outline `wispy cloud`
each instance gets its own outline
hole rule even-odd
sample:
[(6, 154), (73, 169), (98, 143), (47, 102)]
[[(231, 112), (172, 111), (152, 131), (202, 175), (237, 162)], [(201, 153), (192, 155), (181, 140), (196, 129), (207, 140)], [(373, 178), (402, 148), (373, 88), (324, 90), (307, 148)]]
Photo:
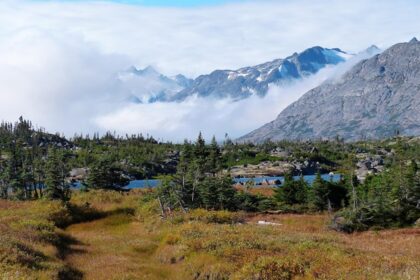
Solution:
[[(217, 134), (227, 132), (235, 137), (254, 128), (262, 122), (271, 120), (289, 100), (281, 92), (271, 95), (280, 99), (273, 103), (269, 96), (266, 100), (251, 100), (232, 104), (225, 101), (191, 100), (181, 104), (127, 105), (124, 94), (115, 82), (115, 74), (133, 64), (139, 67), (152, 65), (167, 75), (181, 73), (194, 76), (216, 69), (233, 68), (255, 64), (287, 55), (314, 45), (337, 47), (356, 52), (374, 43), (382, 47), (420, 35), (420, 21), (416, 12), (420, 9), (420, 3), (414, 0), (398, 1), (333, 1), (290, 0), (280, 1), (247, 1), (217, 6), (188, 8), (131, 6), (99, 1), (56, 2), (5, 0), (0, 2), (0, 119), (13, 120), (21, 114), (50, 129), (67, 133), (111, 129), (134, 132), (149, 132), (165, 138), (181, 138), (195, 134), (199, 129)], [(193, 123), (190, 118), (203, 121)]]
[(264, 98), (255, 96), (235, 102), (228, 99), (198, 98), (194, 96), (181, 103), (175, 103), (131, 104), (115, 110), (107, 114), (99, 116), (94, 121), (99, 127), (122, 133), (130, 132), (134, 133), (141, 131), (164, 140), (181, 141), (186, 138), (194, 139), (201, 131), (206, 139), (216, 136), (220, 141), (226, 133), (234, 138), (244, 135), (254, 129), (276, 118), (280, 111), (296, 100), (309, 90), (328, 80), (338, 80), (346, 71), (360, 60), (369, 57), (365, 53), (355, 56), (344, 63), (334, 66), (330, 66), (321, 70), (316, 74), (303, 79), (279, 86), (272, 85)]

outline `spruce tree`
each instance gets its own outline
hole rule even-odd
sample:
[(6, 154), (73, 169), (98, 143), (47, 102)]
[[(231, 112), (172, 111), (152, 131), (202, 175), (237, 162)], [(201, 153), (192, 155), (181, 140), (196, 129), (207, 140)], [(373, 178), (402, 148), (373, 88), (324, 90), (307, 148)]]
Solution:
[(123, 188), (124, 186), (128, 185), (129, 181), (122, 173), (122, 170), (116, 166), (108, 159), (100, 159), (91, 165), (86, 181), (85, 185), (89, 188), (100, 189), (119, 190)]
[(285, 180), (283, 185), (275, 189), (275, 196), (276, 200), (285, 204), (290, 205), (298, 204), (302, 204), (306, 203), (307, 199), (307, 185), (302, 175), (298, 181), (294, 180), (291, 173), (287, 173), (285, 176)]
[(45, 191), (45, 198), (55, 200), (60, 200), (66, 203), (70, 198), (70, 185), (65, 182), (65, 178), (66, 174), (63, 159), (59, 155), (56, 149), (49, 150), (46, 166)]
[(208, 172), (215, 176), (217, 172), (219, 172), (221, 168), (221, 153), (215, 137), (213, 135), (209, 149), (208, 163), (207, 164), (208, 168)]
[(312, 203), (315, 207), (317, 210), (322, 211), (327, 209), (328, 207), (328, 198), (329, 192), (327, 182), (324, 181), (321, 176), (319, 172), (318, 172), (314, 181), (312, 185)]
[(173, 176), (173, 180), (176, 185), (176, 187), (179, 191), (179, 198), (181, 202), (185, 205), (190, 206), (192, 205), (191, 197), (192, 193), (192, 178), (190, 175), (189, 170), (192, 162), (193, 154), (192, 145), (185, 139), (179, 162), (177, 166), (177, 173)]

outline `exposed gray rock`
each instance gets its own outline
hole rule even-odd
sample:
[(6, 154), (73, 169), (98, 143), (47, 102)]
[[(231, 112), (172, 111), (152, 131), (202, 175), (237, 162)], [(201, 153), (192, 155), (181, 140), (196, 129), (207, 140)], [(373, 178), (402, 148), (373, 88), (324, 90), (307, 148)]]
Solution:
[(237, 100), (245, 98), (254, 95), (263, 96), (267, 93), (269, 84), (273, 83), (277, 84), (308, 76), (317, 72), (321, 69), (328, 65), (335, 65), (346, 60), (345, 59), (352, 56), (338, 49), (328, 49), (317, 46), (308, 49), (300, 53), (296, 53), (284, 59), (278, 59), (255, 66), (242, 68), (237, 70), (217, 70), (207, 75), (202, 75), (198, 77), (187, 87), (172, 97), (171, 100), (176, 101), (181, 101), (190, 96), (196, 95), (200, 97), (204, 97), (211, 96), (217, 98), (224, 98), (228, 97)]
[(396, 134), (407, 135), (420, 135), (420, 42), (414, 39), (407, 43), (400, 43), (393, 46), (382, 53), (374, 56), (355, 65), (338, 80), (328, 81), (308, 92), (298, 100), (283, 110), (275, 120), (252, 132), (240, 138), (239, 141), (260, 142), (267, 140), (276, 140), (287, 139), (296, 140), (340, 137), (349, 140), (390, 137)]
[(87, 168), (74, 168), (69, 172), (69, 176), (71, 180), (79, 181), (82, 180), (86, 179), (89, 169)]
[(383, 156), (378, 154), (379, 155), (370, 156), (366, 154), (358, 154), (357, 157), (359, 160), (356, 164), (357, 169), (356, 170), (355, 174), (357, 177), (359, 181), (363, 182), (369, 174), (370, 175), (371, 175), (383, 172), (385, 168), (384, 165), (384, 158)]

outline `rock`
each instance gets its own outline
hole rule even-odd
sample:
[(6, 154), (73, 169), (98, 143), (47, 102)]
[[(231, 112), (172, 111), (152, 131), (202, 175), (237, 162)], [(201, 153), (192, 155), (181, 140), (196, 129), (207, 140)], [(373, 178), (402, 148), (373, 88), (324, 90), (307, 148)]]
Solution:
[(261, 185), (265, 186), (269, 186), (270, 184), (270, 183), (267, 179), (263, 179), (265, 180), (262, 180)]
[(297, 140), (341, 137), (346, 140), (356, 140), (370, 138), (378, 139), (400, 135), (420, 135), (420, 42), (413, 40), (409, 43), (402, 43), (394, 45), (381, 54), (374, 56), (355, 65), (340, 78), (328, 81), (306, 93), (298, 100), (282, 111), (275, 120), (238, 139), (239, 142), (263, 142), (267, 140), (277, 141), (286, 139), (291, 140)]
[(88, 172), (88, 168), (75, 168), (70, 171), (69, 175), (72, 180), (82, 180), (86, 178)]
[(344, 55), (349, 55), (338, 49), (328, 49), (317, 46), (308, 49), (300, 53), (296, 53), (284, 59), (278, 59), (258, 65), (234, 70), (216, 70), (209, 74), (199, 76), (192, 82), (190, 86), (175, 94), (170, 100), (180, 101), (192, 96), (220, 98), (230, 98), (234, 100), (240, 100), (254, 95), (263, 96), (268, 92), (269, 85), (274, 83), (279, 84), (302, 78), (316, 73), (321, 69), (329, 65), (334, 65), (345, 61)]
[(270, 180), (268, 181), (269, 185), (281, 185), (281, 181), (277, 179), (275, 180)]
[(256, 223), (259, 225), (273, 225), (277, 226), (281, 225), (280, 223), (270, 222), (262, 220), (261, 220)]

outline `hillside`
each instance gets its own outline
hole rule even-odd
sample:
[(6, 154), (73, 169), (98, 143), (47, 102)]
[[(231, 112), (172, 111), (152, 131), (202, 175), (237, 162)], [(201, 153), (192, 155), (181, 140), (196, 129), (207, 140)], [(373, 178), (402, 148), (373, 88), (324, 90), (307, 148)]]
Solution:
[(308, 92), (298, 100), (281, 112), (275, 120), (263, 126), (240, 138), (239, 141), (260, 142), (267, 140), (280, 140), (284, 139), (297, 140), (340, 137), (349, 140), (372, 138), (376, 139), (389, 137), (396, 134), (409, 135), (420, 135), (420, 43), (414, 38), (410, 42), (396, 44), (380, 54), (357, 64), (341, 77), (333, 80), (328, 81)]

